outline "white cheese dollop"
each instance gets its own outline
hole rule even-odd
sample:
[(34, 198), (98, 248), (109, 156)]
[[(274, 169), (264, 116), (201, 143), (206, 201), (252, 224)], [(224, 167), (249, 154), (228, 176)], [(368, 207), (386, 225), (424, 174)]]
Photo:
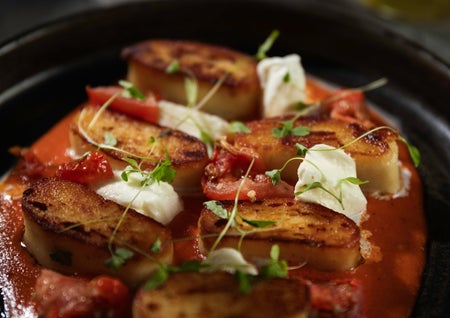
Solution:
[(202, 140), (202, 132), (205, 133), (214, 140), (216, 140), (230, 132), (229, 123), (225, 120), (218, 116), (206, 113), (196, 109), (188, 107), (164, 100), (160, 100), (158, 103), (159, 109), (159, 124), (170, 128), (180, 130), (201, 140)]
[(257, 275), (258, 273), (257, 268), (252, 264), (246, 261), (243, 256), (240, 252), (233, 248), (228, 248), (226, 247), (215, 250), (209, 254), (204, 263), (209, 265), (213, 268), (209, 269), (214, 271), (214, 270), (218, 269), (226, 271), (231, 273), (235, 273), (237, 269), (241, 272), (252, 275)]
[(342, 204), (333, 196), (320, 188), (314, 188), (296, 196), (296, 199), (316, 203), (343, 214), (353, 220), (356, 224), (360, 223), (362, 213), (366, 210), (367, 201), (363, 193), (358, 185), (347, 181), (340, 181), (349, 177), (356, 177), (356, 166), (354, 160), (341, 149), (336, 149), (330, 146), (322, 144), (318, 144), (309, 149), (306, 154), (305, 159), (298, 167), (298, 175), (299, 179), (295, 187), (295, 193), (299, 192), (303, 187), (314, 182), (320, 182), (323, 187), (339, 198), (342, 192)]
[(148, 186), (143, 187), (140, 183), (143, 179), (139, 173), (131, 173), (126, 183), (121, 177), (122, 170), (114, 170), (114, 179), (110, 181), (101, 184), (94, 188), (97, 193), (105, 198), (115, 202), (125, 207), (130, 204), (130, 208), (155, 220), (164, 225), (168, 224), (178, 213), (182, 211), (183, 207), (182, 201), (171, 185), (166, 182), (156, 182)]
[(263, 117), (272, 117), (282, 115), (293, 111), (296, 103), (305, 101), (306, 93), (305, 94), (306, 81), (305, 72), (301, 64), (300, 56), (296, 54), (291, 54), (284, 57), (276, 57), (266, 58), (260, 61), (257, 66), (257, 71), (261, 87), (263, 90)]

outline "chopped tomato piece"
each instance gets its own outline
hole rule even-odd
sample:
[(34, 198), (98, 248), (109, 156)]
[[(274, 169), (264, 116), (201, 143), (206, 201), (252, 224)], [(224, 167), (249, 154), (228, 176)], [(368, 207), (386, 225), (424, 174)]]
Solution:
[(357, 123), (366, 128), (374, 126), (370, 119), (370, 115), (367, 106), (363, 92), (359, 91), (339, 90), (329, 97), (332, 100), (323, 104), (324, 110), (329, 113), (330, 117), (348, 123)]
[(123, 97), (121, 94), (124, 89), (119, 86), (101, 86), (93, 88), (88, 86), (86, 89), (90, 103), (97, 105), (103, 105), (111, 98), (115, 96), (111, 103), (109, 105), (110, 108), (128, 115), (153, 123), (157, 123), (159, 118), (159, 110), (156, 97), (152, 95), (143, 100), (132, 98)]
[[(218, 200), (234, 200), (240, 190), (238, 200), (251, 200), (267, 198), (284, 197), (293, 197), (294, 191), (292, 186), (283, 181), (276, 185), (273, 184), (271, 179), (265, 175), (265, 165), (261, 157), (254, 149), (248, 148), (238, 148), (227, 143), (223, 143), (216, 147), (210, 163), (206, 167), (202, 180), (202, 185), (204, 193), (209, 199)], [(248, 174), (247, 173), (253, 160), (253, 164)], [(247, 174), (245, 180), (242, 178)]]
[(361, 317), (362, 311), (362, 292), (361, 281), (354, 279), (333, 279), (326, 282), (310, 282), (311, 305), (312, 309), (323, 314), (325, 316), (332, 314), (339, 316), (341, 315), (347, 317)]
[(90, 152), (90, 153), (78, 160), (63, 164), (59, 166), (56, 172), (56, 176), (66, 180), (73, 181), (82, 184), (88, 185), (112, 178), (113, 174), (112, 169), (105, 155), (99, 152)]
[(66, 276), (50, 270), (43, 269), (35, 284), (35, 299), (40, 317), (50, 318), (57, 317), (61, 318), (84, 317), (126, 317), (130, 316), (130, 296), (128, 288), (120, 281), (112, 277), (100, 276), (90, 280), (78, 277)]

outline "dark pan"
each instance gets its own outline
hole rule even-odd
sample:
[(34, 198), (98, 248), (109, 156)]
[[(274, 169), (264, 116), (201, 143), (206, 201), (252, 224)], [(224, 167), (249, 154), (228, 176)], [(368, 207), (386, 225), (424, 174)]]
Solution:
[(414, 317), (443, 317), (450, 312), (450, 200), (449, 195), (450, 181), (450, 68), (445, 63), (416, 43), (410, 41), (375, 21), (367, 21), (328, 2), (310, 1), (179, 1), (140, 2), (92, 10), (44, 25), (0, 46), (0, 169), (3, 174), (13, 165), (15, 159), (6, 151), (12, 145), (28, 145), (71, 109), (85, 99), (84, 85), (112, 84), (125, 75), (126, 66), (119, 56), (121, 47), (148, 38), (176, 38), (195, 39), (229, 46), (252, 54), (272, 30), (279, 29), (281, 34), (269, 55), (275, 55), (296, 52), (300, 54), (306, 71), (338, 85), (356, 87), (382, 77), (390, 79), (388, 85), (368, 94), (369, 100), (397, 122), (403, 134), (421, 150), (423, 161), (419, 169), (424, 182), (425, 206), (429, 235), (427, 250), (427, 262), (420, 292), (414, 311)]

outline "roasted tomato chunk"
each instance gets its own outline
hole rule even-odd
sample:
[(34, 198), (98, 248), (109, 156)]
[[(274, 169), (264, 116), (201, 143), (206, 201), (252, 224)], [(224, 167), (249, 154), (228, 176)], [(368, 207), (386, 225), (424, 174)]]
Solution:
[(233, 200), (238, 196), (238, 200), (254, 200), (267, 198), (284, 197), (294, 197), (294, 190), (292, 186), (282, 181), (278, 184), (274, 185), (269, 177), (265, 175), (265, 165), (261, 157), (254, 149), (242, 147), (238, 148), (226, 142), (222, 142), (216, 147), (210, 162), (206, 167), (202, 180), (202, 185), (204, 193), (208, 198), (215, 200)]
[(66, 276), (50, 270), (43, 269), (41, 274), (36, 281), (35, 290), (35, 299), (37, 306), (39, 317), (52, 318), (99, 317), (106, 317), (110, 318), (130, 316), (130, 294), (128, 289), (120, 280), (105, 276), (100, 276), (90, 280), (76, 277)]
[(86, 87), (86, 91), (90, 102), (95, 105), (103, 105), (114, 96), (109, 105), (110, 108), (128, 115), (153, 123), (157, 123), (159, 118), (159, 110), (156, 95), (150, 95), (144, 100), (139, 100), (135, 98), (128, 98), (121, 95), (123, 88), (116, 86), (101, 86), (96, 88)]
[(105, 155), (99, 152), (91, 152), (79, 159), (71, 162), (60, 165), (56, 172), (56, 176), (63, 179), (73, 181), (82, 184), (88, 185), (112, 178), (113, 174), (112, 169)]

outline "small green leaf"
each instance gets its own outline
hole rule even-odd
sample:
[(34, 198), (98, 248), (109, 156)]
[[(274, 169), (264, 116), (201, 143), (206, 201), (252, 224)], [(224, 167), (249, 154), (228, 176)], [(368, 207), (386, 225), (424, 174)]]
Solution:
[(159, 234), (157, 238), (155, 241), (152, 245), (151, 247), (151, 251), (154, 253), (160, 253), (161, 249), (162, 243), (160, 239)]
[(272, 260), (277, 260), (279, 259), (279, 255), (280, 251), (279, 245), (275, 244), (271, 246), (270, 256)]
[(269, 36), (266, 39), (259, 47), (255, 57), (257, 60), (261, 60), (267, 57), (267, 53), (273, 45), (275, 41), (278, 37), (280, 33), (278, 30), (273, 30)]
[(234, 121), (230, 123), (230, 129), (232, 133), (251, 133), (251, 130), (242, 122), (238, 121)]
[(242, 221), (256, 228), (262, 228), (276, 224), (276, 222), (275, 221), (265, 220), (250, 220), (243, 218)]
[(109, 146), (116, 146), (117, 142), (116, 138), (115, 137), (111, 132), (107, 131), (105, 131), (104, 134), (104, 143)]
[(282, 278), (287, 276), (288, 270), (287, 262), (283, 260), (279, 260), (279, 252), (280, 254), (279, 246), (275, 244), (271, 249), (270, 256), (271, 258), (267, 264), (261, 267), (260, 273), (263, 278), (268, 279), (276, 278), (280, 277)]
[(126, 157), (121, 159), (126, 162), (130, 165), (130, 166), (134, 168), (138, 168), (139, 166), (138, 162), (134, 159), (132, 158)]
[(250, 275), (247, 274), (240, 271), (236, 271), (235, 276), (237, 280), (239, 287), (240, 291), (244, 294), (248, 294), (250, 292), (251, 288)]
[(281, 170), (279, 169), (273, 169), (275, 170), (267, 171), (266, 170), (265, 175), (270, 178), (273, 184), (276, 185), (280, 183), (281, 181)]
[(164, 161), (159, 163), (155, 169), (153, 170), (151, 174), (153, 179), (154, 179), (158, 182), (162, 181), (163, 182), (172, 183), (176, 175), (176, 170), (170, 167), (172, 163), (168, 154), (166, 150), (166, 156)]
[(165, 267), (161, 266), (159, 266), (151, 275), (150, 279), (146, 282), (144, 288), (147, 289), (153, 289), (158, 287), (164, 284), (168, 278), (169, 277), (169, 273)]
[(173, 60), (167, 67), (166, 69), (166, 73), (169, 74), (174, 74), (180, 71), (180, 64), (178, 60)]
[(127, 260), (133, 257), (134, 253), (131, 251), (127, 249), (123, 248), (118, 248), (113, 252), (111, 257), (104, 262), (105, 266), (115, 272), (117, 272), (119, 268), (125, 264)]
[(278, 123), (281, 124), (281, 127), (274, 127), (272, 130), (273, 136), (276, 138), (282, 138), (286, 136), (291, 133), (293, 126), (293, 122), (289, 120), (287, 121), (282, 121)]
[(289, 83), (291, 79), (289, 71), (288, 73), (287, 71), (283, 78), (283, 82), (285, 83)]
[(319, 188), (324, 189), (321, 183), (316, 181), (310, 184), (304, 185), (301, 190), (295, 193), (295, 195), (298, 195), (306, 192), (313, 189)]
[(308, 150), (308, 148), (303, 145), (302, 145), (298, 143), (296, 143), (297, 152), (295, 153), (299, 156), (305, 156)]
[(360, 178), (352, 177), (346, 177), (348, 178), (341, 179), (340, 182), (341, 183), (346, 181), (356, 185), (360, 185), (368, 183), (370, 181), (365, 181), (358, 179)]
[(198, 92), (198, 89), (196, 81), (188, 77), (186, 77), (185, 80), (185, 86), (187, 101), (187, 106), (190, 107), (194, 106), (196, 104)]
[(202, 264), (200, 261), (196, 260), (190, 260), (182, 263), (178, 270), (178, 271), (189, 272), (198, 272), (202, 269), (206, 267), (208, 267), (208, 265)]
[(308, 108), (309, 106), (309, 105), (301, 101), (300, 101), (296, 103), (295, 106), (294, 105), (296, 111), (302, 111)]
[(122, 96), (126, 98), (134, 98), (141, 101), (145, 99), (145, 97), (133, 84), (129, 82), (124, 80), (120, 80), (118, 84), (124, 88), (124, 91), (122, 92)]
[(291, 134), (295, 136), (305, 136), (309, 134), (310, 132), (310, 128), (305, 126), (297, 126), (291, 130)]
[(121, 174), (121, 178), (123, 181), (128, 182), (129, 178), (128, 177), (128, 171), (124, 170), (123, 170)]
[(212, 201), (207, 201), (202, 204), (207, 208), (213, 213), (220, 218), (224, 219), (228, 219), (229, 215), (229, 213), (225, 208), (223, 204), (219, 201), (215, 200), (210, 200)]
[(409, 154), (412, 160), (415, 167), (418, 167), (420, 164), (421, 160), (421, 156), (420, 152), (418, 148), (412, 145), (403, 137), (399, 135), (398, 138), (398, 140), (402, 142), (407, 146)]

